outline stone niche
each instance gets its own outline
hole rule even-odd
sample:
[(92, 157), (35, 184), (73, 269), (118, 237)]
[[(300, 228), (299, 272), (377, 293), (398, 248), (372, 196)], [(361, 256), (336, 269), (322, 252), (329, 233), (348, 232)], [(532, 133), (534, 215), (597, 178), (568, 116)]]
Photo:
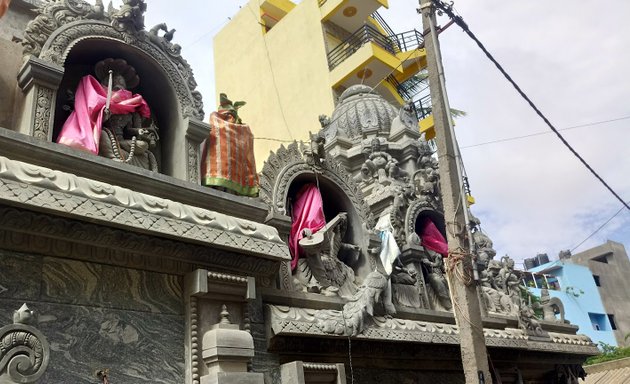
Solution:
[(209, 131), (209, 126), (201, 122), (204, 116), (201, 94), (195, 90), (197, 85), (190, 67), (180, 53), (182, 47), (171, 42), (174, 31), (169, 32), (165, 23), (146, 30), (142, 17), (147, 5), (143, 3), (126, 2), (118, 9), (111, 8), (105, 13), (102, 4), (92, 5), (82, 0), (59, 0), (46, 3), (38, 11), (38, 16), (29, 23), (24, 34), (23, 49), (24, 63), (18, 75), (18, 84), (21, 92), (16, 101), (16, 130), (42, 140), (55, 141), (74, 104), (74, 93), (81, 78), (87, 75), (95, 75), (94, 68), (99, 61), (109, 58), (124, 60), (135, 69), (140, 81), (137, 87), (130, 89), (133, 93), (142, 95), (151, 109), (152, 118), (159, 131), (159, 142), (152, 151), (155, 155), (160, 173), (197, 183), (199, 179), (199, 147)]

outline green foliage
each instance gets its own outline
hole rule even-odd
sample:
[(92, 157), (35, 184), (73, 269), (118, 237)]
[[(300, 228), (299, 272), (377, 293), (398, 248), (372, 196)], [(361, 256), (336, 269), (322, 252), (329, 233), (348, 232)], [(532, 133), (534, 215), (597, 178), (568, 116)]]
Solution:
[(585, 365), (589, 365), (596, 364), (619, 359), (630, 357), (630, 347), (621, 347), (613, 346), (603, 342), (599, 342), (599, 346), (602, 351), (600, 355), (590, 357), (586, 360)]

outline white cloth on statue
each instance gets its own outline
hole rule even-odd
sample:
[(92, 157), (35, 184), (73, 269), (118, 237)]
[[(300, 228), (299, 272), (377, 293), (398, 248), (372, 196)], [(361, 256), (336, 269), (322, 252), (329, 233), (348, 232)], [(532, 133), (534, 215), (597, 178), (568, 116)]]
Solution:
[(392, 233), (393, 229), (390, 220), (390, 215), (388, 214), (379, 219), (374, 228), (379, 232), (381, 240), (381, 248), (379, 257), (387, 275), (391, 275), (393, 268), (393, 263), (400, 254), (400, 250)]

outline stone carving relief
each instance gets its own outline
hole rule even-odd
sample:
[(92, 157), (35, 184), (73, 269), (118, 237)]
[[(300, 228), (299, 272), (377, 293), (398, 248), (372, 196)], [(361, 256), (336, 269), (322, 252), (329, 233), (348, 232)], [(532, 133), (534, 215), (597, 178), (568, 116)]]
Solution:
[[(365, 318), (360, 332), (355, 335), (357, 339), (408, 341), (447, 344), (459, 344), (459, 330), (456, 325), (415, 320), (401, 319), (379, 316)], [(483, 329), (487, 345), (529, 350), (533, 349), (560, 352), (570, 352), (587, 349), (592, 352), (597, 353), (597, 348), (587, 336), (583, 335), (564, 334), (548, 332), (549, 339), (542, 341), (538, 338), (531, 338), (527, 331), (520, 329), (511, 328), (501, 329)], [(272, 305), (268, 305), (270, 316), (271, 328), (273, 335), (283, 335), (320, 336), (335, 333), (348, 335), (343, 331), (351, 329), (327, 319), (322, 319), (324, 314), (330, 314), (331, 311)], [(330, 328), (325, 327), (325, 321), (330, 321)]]
[(49, 128), (51, 114), (53, 95), (53, 90), (43, 86), (38, 86), (37, 91), (35, 113), (34, 138), (35, 137), (42, 140), (49, 140)]
[(360, 248), (352, 244), (347, 244), (342, 241), (347, 228), (347, 215), (344, 211), (327, 223), (325, 227), (314, 233), (307, 229), (304, 230), (306, 235), (299, 243), (306, 257), (299, 259), (295, 274), (295, 278), (308, 292), (319, 293), (329, 296), (351, 296), (356, 291), (354, 270), (349, 266), (354, 264), (360, 255)]
[[(72, 47), (80, 41), (88, 39), (111, 39), (133, 45), (160, 64), (175, 90), (181, 106), (184, 117), (191, 116), (198, 120), (203, 120), (203, 105), (200, 93), (194, 89), (197, 85), (190, 66), (180, 53), (181, 47), (171, 42), (175, 30), (167, 30), (166, 25), (159, 24), (149, 31), (144, 30), (144, 15), (146, 5), (143, 0), (125, 0), (119, 9), (111, 7), (106, 13), (101, 0), (92, 5), (82, 0), (57, 0), (45, 3), (39, 10), (39, 15), (27, 25), (24, 36), (23, 51), (25, 59), (32, 55), (52, 64), (63, 65)], [(162, 36), (157, 35), (161, 29), (166, 31)]]
[(445, 274), (443, 256), (436, 252), (425, 248), (422, 260), (422, 264), (426, 271), (426, 277), (428, 284), (427, 288), (429, 300), (434, 309), (440, 309), (450, 311), (452, 308), (449, 289)]
[(288, 248), (280, 238), (276, 229), (268, 226), (144, 194), (108, 184), (45, 168), (0, 157), (0, 198), (36, 206), (45, 206), (51, 210), (79, 216), (89, 216), (93, 220), (98, 220), (109, 223), (118, 223), (144, 230), (155, 231), (217, 244), (222, 243), (225, 247), (242, 249), (258, 254), (279, 256), (284, 259), (288, 259)]
[[(565, 318), (564, 306), (562, 302), (559, 298), (555, 297), (551, 297), (547, 289), (542, 289), (541, 292), (540, 302), (535, 304), (534, 308), (539, 308), (542, 310), (543, 316), (542, 320), (547, 321), (564, 323), (566, 321)], [(560, 317), (556, 317), (557, 314)]]
[(5, 326), (0, 328), (0, 381), (5, 382), (2, 378), (5, 376), (9, 379), (8, 383), (34, 383), (43, 375), (47, 368), (50, 357), (50, 348), (46, 339), (41, 332), (31, 325), (34, 321), (34, 313), (24, 304), (21, 308), (15, 311), (13, 315), (13, 324)]
[(320, 310), (315, 313), (315, 318), (317, 321), (317, 325), (324, 333), (351, 336), (355, 336), (363, 332), (368, 322), (374, 315), (374, 306), (381, 301), (382, 294), (387, 284), (387, 277), (378, 271), (374, 271), (368, 275), (359, 289), (355, 294), (344, 306), (342, 311), (332, 310)]

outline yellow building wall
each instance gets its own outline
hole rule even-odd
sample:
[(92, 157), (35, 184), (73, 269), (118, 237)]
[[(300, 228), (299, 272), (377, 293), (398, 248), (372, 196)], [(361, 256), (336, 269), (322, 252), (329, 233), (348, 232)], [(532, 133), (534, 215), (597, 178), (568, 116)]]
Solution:
[(265, 33), (259, 22), (261, 0), (251, 0), (214, 38), (215, 79), (217, 96), (223, 92), (232, 100), (243, 100), (248, 103), (238, 112), (244, 122), (250, 125), (255, 137), (255, 154), (258, 171), (271, 151), (277, 150), (281, 143), (260, 138), (308, 140), (308, 131), (317, 132), (320, 128), (318, 115), (332, 113), (334, 106), (333, 94), (331, 88), (319, 7), (316, 0), (304, 0), (276, 24), (272, 29)]

